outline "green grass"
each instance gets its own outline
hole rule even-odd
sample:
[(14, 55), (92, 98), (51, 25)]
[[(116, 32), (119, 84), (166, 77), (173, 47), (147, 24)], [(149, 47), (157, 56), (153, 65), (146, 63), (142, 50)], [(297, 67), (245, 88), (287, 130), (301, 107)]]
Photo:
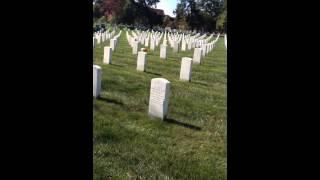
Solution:
[[(180, 63), (182, 57), (193, 57), (193, 50), (174, 54), (169, 46), (167, 50), (167, 60), (160, 60), (159, 55), (159, 47), (153, 52), (148, 52), (147, 59), (147, 72), (136, 72), (136, 63), (137, 55), (132, 55), (132, 50), (126, 39), (126, 32), (122, 31), (121, 37), (115, 52), (113, 52), (111, 65), (102, 65), (103, 46), (109, 46), (109, 40), (94, 49), (93, 63), (102, 66), (102, 92), (101, 99), (93, 99), (93, 115), (94, 153), (93, 157), (94, 175), (94, 180), (119, 179), (127, 179), (131, 176), (137, 179), (211, 179), (215, 180), (226, 179), (227, 159), (227, 115), (227, 61), (223, 38), (219, 39), (214, 50), (209, 53), (203, 60), (201, 65), (192, 65), (192, 82), (185, 82), (179, 81)], [(171, 92), (169, 104), (168, 122), (150, 118), (148, 114), (148, 104), (151, 78), (162, 77), (168, 79), (171, 83)]]

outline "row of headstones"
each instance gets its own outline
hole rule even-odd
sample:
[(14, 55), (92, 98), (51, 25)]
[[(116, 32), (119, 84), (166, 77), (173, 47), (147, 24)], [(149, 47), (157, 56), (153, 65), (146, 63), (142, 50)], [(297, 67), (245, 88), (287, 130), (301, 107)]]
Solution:
[[(177, 41), (179, 42), (183, 40), (185, 40), (189, 45), (190, 41), (195, 42), (193, 41), (197, 42), (199, 40), (204, 40), (205, 37), (206, 37), (206, 34), (205, 34), (200, 37), (198, 36), (201, 34), (196, 34), (195, 36), (191, 36), (186, 34), (186, 36), (184, 33), (180, 34), (176, 33), (175, 34), (171, 34), (169, 33), (168, 35), (169, 41), (172, 46), (173, 42), (173, 41)], [(207, 39), (210, 39), (213, 35), (212, 33)], [(207, 41), (209, 40), (205, 40), (206, 41)]]
[[(180, 51), (180, 46), (181, 46), (181, 51), (186, 51), (186, 47), (188, 44), (188, 50), (191, 50), (192, 48), (201, 47), (203, 50), (203, 55), (207, 54), (209, 50), (206, 51), (206, 46), (210, 46), (210, 43), (207, 42), (213, 37), (213, 33), (208, 37), (206, 39), (202, 39), (206, 36), (205, 34), (199, 38), (195, 38), (190, 36), (185, 36), (184, 34), (180, 35), (176, 33), (176, 34), (172, 36), (169, 33), (168, 36), (169, 42), (172, 48), (173, 48), (173, 52), (177, 52), (176, 53)], [(137, 54), (139, 47), (139, 41), (141, 44), (141, 35), (138, 38), (138, 36), (135, 32), (131, 32), (133, 36), (129, 35), (128, 30), (127, 32), (127, 39), (129, 43), (132, 48), (132, 52), (133, 54)], [(161, 47), (160, 51), (160, 57), (165, 59), (166, 58), (165, 54), (166, 50), (166, 46), (167, 42), (166, 38), (167, 36), (165, 31), (164, 37), (163, 44)], [(153, 51), (156, 45), (157, 47), (162, 36), (162, 32), (159, 36), (154, 39), (151, 39), (150, 48)], [(143, 45), (148, 47), (149, 38), (146, 38), (146, 40), (143, 39), (142, 42), (146, 42)], [(213, 42), (215, 43), (219, 37), (219, 34), (218, 37)], [(197, 34), (195, 37), (199, 36)], [(182, 41), (181, 45), (180, 44), (181, 40)], [(143, 34), (144, 36), (143, 32), (140, 34)], [(138, 34), (140, 33), (139, 31)]]
[[(196, 48), (194, 49), (193, 58), (185, 57), (183, 57), (181, 63), (180, 76), (180, 80), (184, 80), (189, 81), (191, 80), (191, 76), (192, 64), (201, 64), (202, 58), (203, 57), (211, 51), (212, 51), (215, 46), (215, 41), (210, 43), (206, 44), (201, 48)], [(137, 60), (137, 71), (146, 71), (147, 63), (147, 52), (144, 52), (142, 48), (140, 52), (138, 52), (137, 51), (139, 47), (138, 46), (138, 40), (134, 41), (133, 50), (134, 51), (138, 53)], [(105, 46), (104, 48), (103, 63), (106, 64), (111, 64), (112, 62), (112, 51), (114, 51), (117, 43), (117, 38), (120, 36), (121, 32), (110, 41), (110, 46)], [(162, 59), (166, 59), (166, 45), (162, 44), (161, 46), (160, 53), (160, 58)]]
[[(172, 48), (174, 48), (174, 42), (180, 43), (181, 45), (181, 50), (184, 51), (186, 50), (186, 45), (189, 45), (188, 49), (191, 50), (191, 48), (199, 47), (203, 44), (208, 42), (213, 36), (213, 34), (212, 34), (208, 37), (205, 39), (204, 39), (206, 36), (206, 34), (205, 34), (200, 37), (199, 38), (200, 34), (199, 33), (194, 36), (186, 35), (184, 33), (180, 34), (176, 33), (168, 33), (168, 37), (169, 43)], [(164, 35), (164, 40), (166, 40), (167, 32), (165, 32)], [(131, 33), (136, 37), (137, 36), (135, 32)], [(157, 39), (155, 40), (160, 40), (161, 37), (163, 33), (161, 33), (161, 36)], [(148, 44), (146, 41), (145, 45), (148, 46)], [(141, 34), (141, 32), (139, 31), (137, 32)], [(148, 30), (147, 32), (150, 34), (150, 33)], [(155, 33), (153, 32), (151, 31), (151, 33)], [(142, 43), (140, 39), (140, 43)], [(182, 42), (182, 43), (179, 42), (183, 41)], [(130, 41), (129, 44), (131, 44)], [(144, 33), (143, 31), (142, 34)], [(152, 46), (151, 48), (153, 49)], [(158, 44), (157, 42), (156, 44)]]
[[(170, 82), (163, 78), (153, 78), (151, 83), (148, 114), (151, 116), (163, 119), (166, 118), (168, 112), (168, 108), (170, 89)], [(181, 63), (180, 76), (180, 80), (185, 81), (191, 81), (192, 63), (201, 63), (202, 52), (203, 48), (195, 48), (194, 55), (193, 59), (188, 57), (183, 57)], [(93, 68), (93, 97), (100, 97), (101, 87), (101, 78), (102, 72), (100, 66), (94, 65)], [(147, 61), (146, 52), (141, 51), (138, 53), (137, 64), (137, 71), (145, 71), (146, 69)], [(105, 47), (104, 56), (103, 62), (107, 64), (111, 64), (112, 50), (110, 47)], [(214, 46), (209, 46), (209, 50), (211, 47), (211, 51)], [(119, 37), (121, 33), (120, 31)]]
[(118, 44), (118, 39), (121, 35), (122, 31), (121, 30), (118, 34), (111, 39), (110, 40), (110, 46), (105, 46), (104, 48), (103, 63), (107, 64), (111, 64), (112, 56), (112, 52), (115, 51)]
[(94, 33), (93, 38), (93, 47), (97, 47), (95, 46), (113, 37), (115, 33), (115, 31), (113, 31), (109, 33), (108, 32), (107, 30), (106, 32), (100, 33), (101, 32), (97, 33)]
[[(133, 43), (131, 40), (132, 46), (132, 54), (138, 54), (137, 61), (137, 70), (140, 71), (145, 71), (146, 69), (147, 63), (147, 59), (146, 57), (147, 53), (143, 51), (143, 49), (142, 48), (140, 52), (138, 52), (139, 46), (139, 41), (135, 39), (134, 39)], [(201, 64), (202, 57), (204, 57), (210, 52), (214, 49), (217, 39), (213, 41), (213, 42), (205, 44), (200, 48), (195, 48), (194, 51), (193, 55), (193, 59), (192, 59), (194, 64)], [(110, 42), (110, 46), (105, 46), (104, 48), (103, 63), (106, 64), (111, 64), (112, 60), (112, 52), (113, 50), (114, 52), (117, 41), (117, 39), (111, 39)], [(167, 46), (165, 43), (166, 40), (164, 40), (164, 44), (161, 45), (160, 52), (160, 59), (164, 59), (164, 61), (167, 57)], [(127, 35), (128, 41), (133, 39), (128, 34), (128, 32), (127, 31)]]
[[(193, 41), (193, 40), (188, 43), (186, 42), (188, 41), (182, 40), (181, 51), (185, 51), (186, 49), (186, 45), (188, 44), (188, 50), (192, 50), (190, 49), (194, 48), (194, 57), (199, 50), (199, 48), (202, 49), (202, 56), (204, 56), (208, 54), (215, 46), (215, 44), (219, 38), (220, 35), (218, 35), (216, 39), (211, 42), (207, 42), (213, 37), (211, 36), (210, 36), (204, 41), (197, 40)], [(179, 41), (174, 41), (173, 44), (173, 52), (178, 53), (180, 50), (180, 45)]]
[[(191, 48), (202, 47), (205, 43), (206, 45), (213, 36), (213, 34), (212, 34), (208, 37), (206, 39), (202, 39), (204, 38), (204, 36), (199, 38), (189, 37), (191, 36), (186, 36), (183, 34), (179, 37), (173, 37), (169, 35), (169, 42), (171, 46), (172, 47), (174, 52), (179, 52), (181, 46), (181, 51), (186, 51), (186, 47), (189, 50), (193, 49)], [(217, 36), (216, 40), (218, 38)]]
[[(195, 48), (194, 54), (193, 58), (186, 57), (182, 57), (181, 63), (180, 74), (180, 80), (185, 81), (191, 81), (192, 64), (201, 64), (202, 58), (202, 49), (200, 48)], [(147, 52), (141, 51), (139, 51), (138, 54), (137, 59), (137, 63), (136, 70), (139, 71), (145, 72), (147, 67)], [(112, 50), (109, 46), (105, 46), (104, 49), (103, 63), (106, 64), (112, 64)]]
[(155, 50), (156, 47), (158, 47), (163, 34), (162, 33), (154, 32), (156, 33), (150, 32), (139, 32), (139, 30), (136, 34), (133, 30), (131, 33), (133, 34), (131, 36), (127, 30), (127, 40), (130, 45), (133, 49), (133, 54), (137, 54), (139, 43), (144, 45), (145, 47), (149, 47), (149, 41), (150, 43), (150, 50)]
[[(170, 90), (170, 82), (167, 80), (163, 78), (155, 78), (151, 80), (149, 103), (148, 114), (153, 117), (164, 119), (167, 117), (168, 111), (169, 98)], [(93, 65), (93, 97), (97, 98), (100, 97), (101, 87), (102, 72), (101, 67), (97, 65)]]

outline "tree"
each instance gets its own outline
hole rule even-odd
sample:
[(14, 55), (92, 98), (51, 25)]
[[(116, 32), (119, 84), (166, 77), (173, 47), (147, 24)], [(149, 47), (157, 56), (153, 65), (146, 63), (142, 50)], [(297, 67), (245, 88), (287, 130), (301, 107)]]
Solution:
[(159, 2), (161, 1), (159, 0), (130, 0), (133, 1), (142, 5), (146, 7), (147, 6), (151, 6), (155, 5)]
[(93, 19), (95, 20), (101, 18), (104, 14), (103, 5), (103, 1), (99, 0), (97, 0), (93, 6)]
[(113, 20), (114, 22), (117, 18), (117, 17), (121, 16), (122, 8), (124, 7), (125, 1), (126, 0), (104, 0), (103, 3), (105, 15), (108, 20)]
[(197, 3), (193, 0), (180, 0), (180, 1), (177, 5), (177, 7), (175, 11), (174, 12), (176, 15), (178, 24), (184, 22), (182, 21), (186, 21), (189, 26), (192, 30), (199, 27), (202, 22), (202, 18), (200, 15), (200, 11), (198, 7), (197, 9)]
[(176, 15), (176, 21), (179, 25), (185, 21), (188, 25), (191, 30), (197, 29), (200, 30), (207, 31), (211, 31), (215, 29), (216, 27), (216, 22), (219, 15), (221, 14), (224, 1), (222, 0), (180, 0), (175, 11), (174, 12)]
[(162, 17), (158, 15), (154, 11), (150, 9), (150, 6), (154, 5), (160, 1), (158, 0), (99, 0), (103, 2), (103, 12), (107, 20), (108, 21), (114, 23), (135, 24), (154, 25), (158, 25), (162, 23)]
[(180, 1), (182, 2), (178, 3), (176, 9), (173, 13), (176, 15), (175, 22), (179, 28), (188, 29), (189, 27), (186, 19), (187, 17), (187, 12), (185, 11), (186, 7), (186, 1)]
[(216, 28), (220, 31), (226, 32), (227, 28), (227, 0), (225, 0), (221, 11), (222, 11), (219, 15), (217, 19), (217, 21)]
[(222, 7), (224, 3), (224, 0), (200, 0), (198, 6), (199, 4), (199, 8), (206, 13), (213, 17), (217, 17), (221, 12)]

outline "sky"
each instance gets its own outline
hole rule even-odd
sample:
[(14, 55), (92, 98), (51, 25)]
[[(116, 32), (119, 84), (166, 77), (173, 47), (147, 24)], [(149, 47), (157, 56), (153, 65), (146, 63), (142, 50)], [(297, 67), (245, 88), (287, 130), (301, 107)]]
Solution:
[(178, 0), (160, 0), (160, 1), (157, 5), (157, 9), (163, 9), (165, 14), (171, 16), (171, 17), (175, 17), (175, 15), (173, 15), (173, 12), (176, 8), (176, 6), (178, 2)]

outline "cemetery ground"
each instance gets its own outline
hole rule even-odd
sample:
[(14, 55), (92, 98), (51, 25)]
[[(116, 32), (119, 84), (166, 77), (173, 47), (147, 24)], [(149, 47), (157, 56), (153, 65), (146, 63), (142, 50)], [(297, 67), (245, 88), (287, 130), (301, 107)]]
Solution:
[[(179, 80), (181, 57), (193, 57), (193, 50), (173, 54), (171, 46), (167, 47), (167, 60), (160, 59), (160, 46), (156, 47), (155, 51), (148, 51), (147, 58), (147, 72), (140, 72), (136, 70), (137, 55), (132, 55), (132, 50), (126, 38), (126, 31), (122, 30), (118, 45), (112, 55), (112, 65), (102, 64), (104, 46), (109, 46), (109, 40), (106, 41), (94, 48), (93, 63), (100, 66), (102, 70), (101, 95), (100, 99), (93, 99), (93, 171), (95, 180), (106, 179), (129, 179), (129, 177), (145, 179), (167, 179), (211, 179), (215, 180), (226, 179), (227, 165), (227, 60), (223, 37), (219, 39), (214, 49), (203, 58), (201, 66), (193, 64), (191, 82), (184, 82)], [(154, 119), (148, 116), (148, 108), (151, 78), (163, 77), (171, 82), (171, 92), (169, 100), (169, 108), (167, 120)], [(139, 50), (144, 46), (139, 45)]]

